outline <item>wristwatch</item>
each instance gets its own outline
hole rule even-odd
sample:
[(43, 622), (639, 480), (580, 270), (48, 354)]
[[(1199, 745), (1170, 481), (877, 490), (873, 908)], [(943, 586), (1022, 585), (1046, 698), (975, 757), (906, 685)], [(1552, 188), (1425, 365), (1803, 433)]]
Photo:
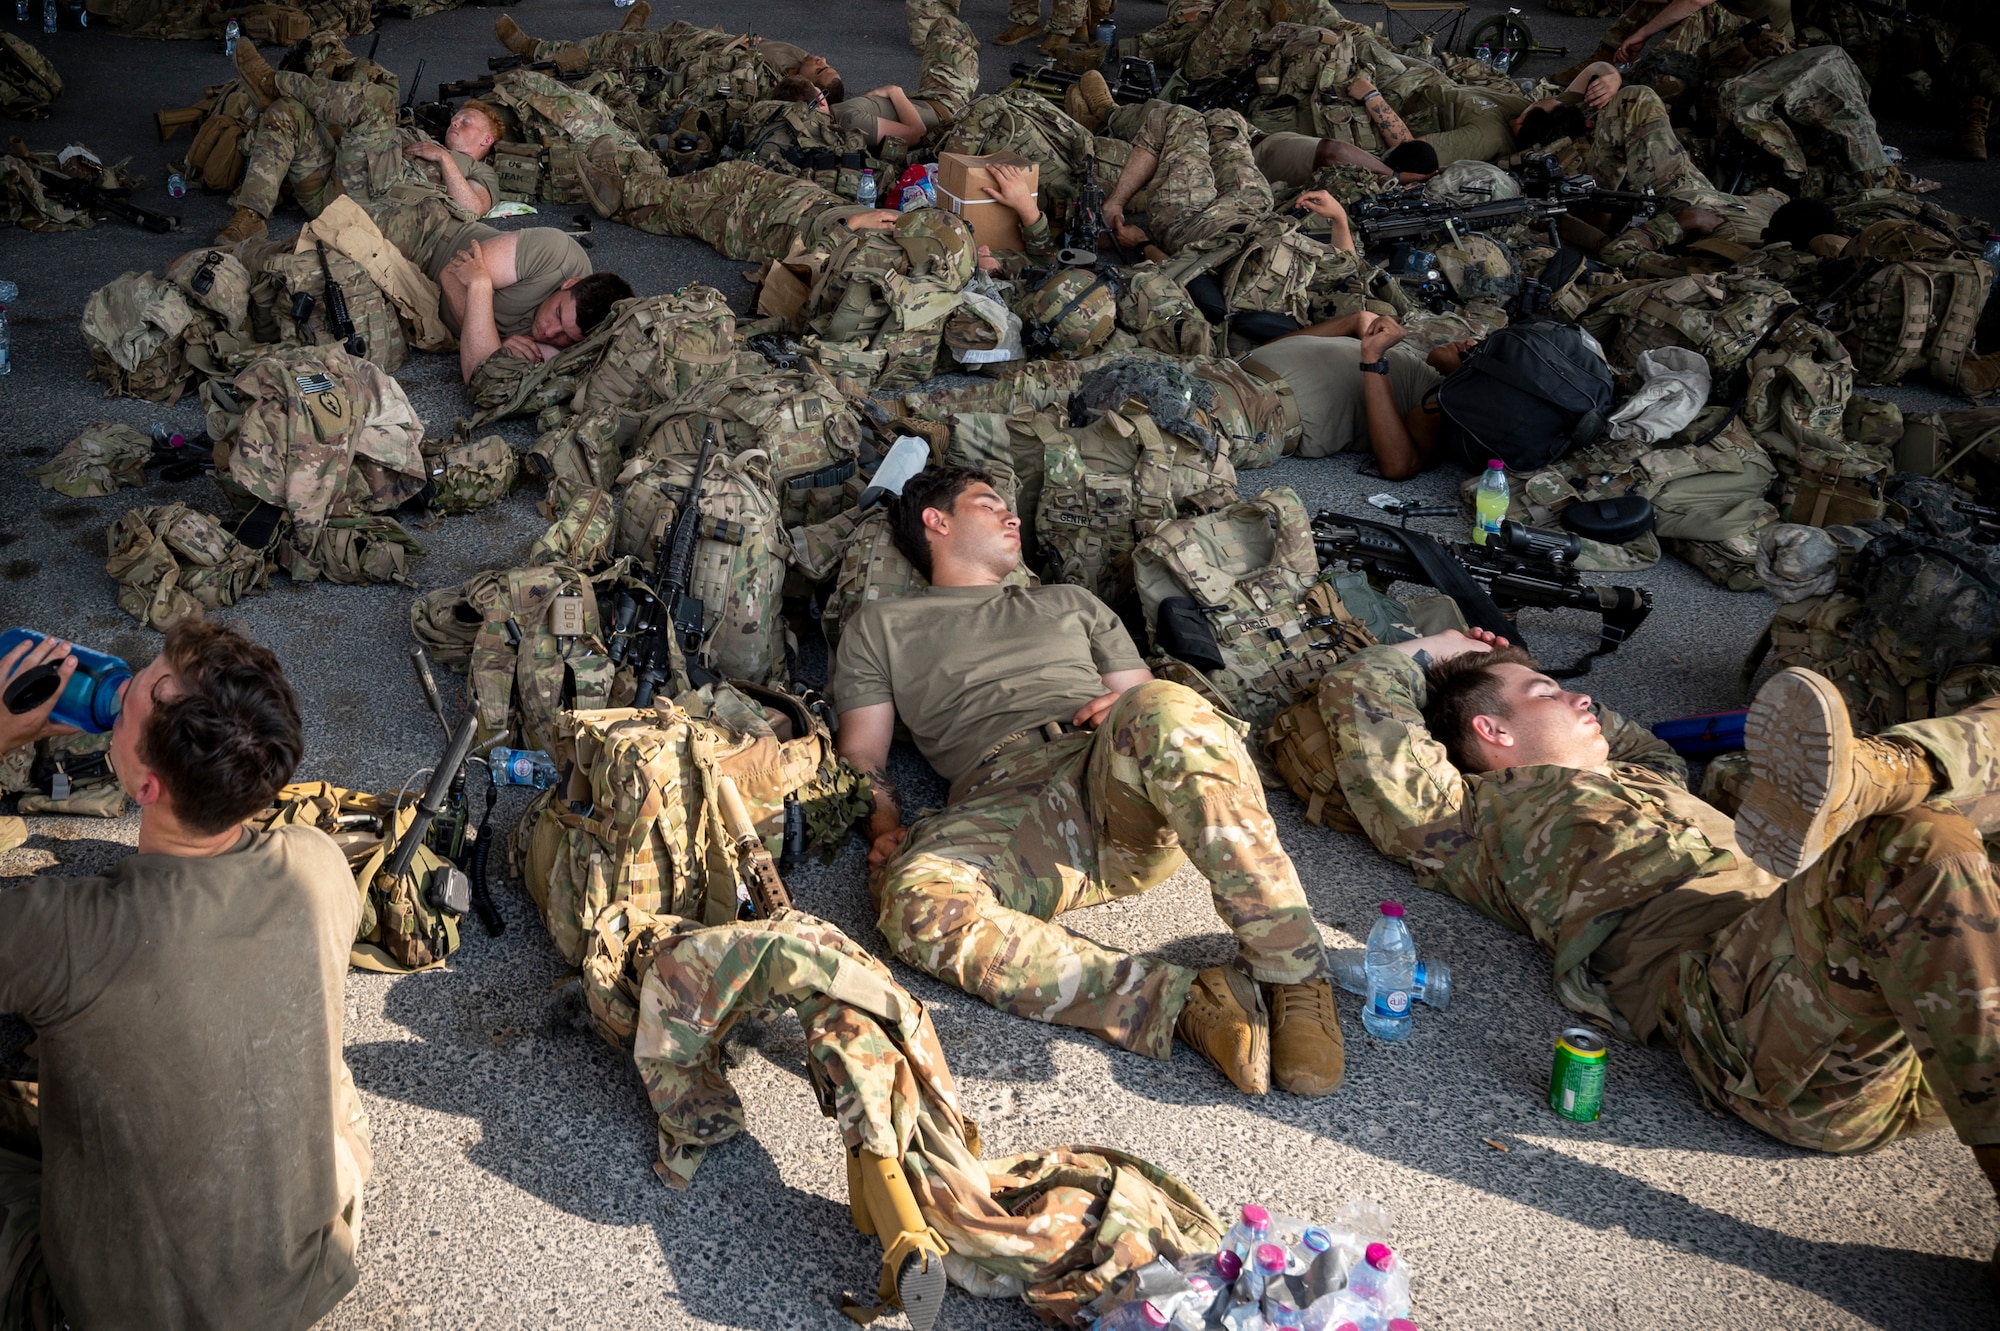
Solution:
[(1379, 374), (1385, 376), (1389, 375), (1389, 364), (1386, 357), (1370, 362), (1360, 362), (1359, 369), (1363, 372)]

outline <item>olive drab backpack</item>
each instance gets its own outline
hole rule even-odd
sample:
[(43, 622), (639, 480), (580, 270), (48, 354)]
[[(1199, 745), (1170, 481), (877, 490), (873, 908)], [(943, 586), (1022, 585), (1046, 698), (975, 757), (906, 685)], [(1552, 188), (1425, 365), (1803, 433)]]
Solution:
[(1917, 373), (1949, 391), (1966, 392), (1965, 368), (1974, 351), (1974, 334), (1993, 284), (1992, 268), (1978, 255), (1963, 253), (1948, 235), (1913, 221), (1888, 217), (1872, 224), (1851, 241), (1846, 254), (1858, 259), (1878, 257), (1888, 261), (1847, 297), (1835, 328), (1862, 383), (1896, 384)]
[(736, 375), (703, 383), (650, 416), (638, 453), (648, 457), (696, 456), (710, 424), (716, 429), (718, 455), (761, 450), (765, 455), (774, 492), (786, 527), (822, 520), (848, 504), (848, 480), (856, 473), (860, 436), (859, 417), (837, 385), (817, 369), (803, 368)]
[(1134, 578), (1154, 646), (1165, 655), (1201, 670), (1235, 715), (1261, 730), (1285, 707), (1308, 697), (1337, 662), (1376, 639), (1351, 616), (1329, 628), (1313, 622), (1328, 617), (1306, 607), (1306, 595), (1320, 577), (1309, 517), (1294, 490), (1280, 486), (1205, 514), (1163, 521), (1138, 543), (1133, 555)]
[[(704, 606), (704, 638), (691, 659), (721, 678), (764, 684), (781, 683), (789, 674), (792, 642), (780, 607), (790, 549), (764, 455), (754, 450), (738, 455), (713, 454), (704, 475), (699, 504), (700, 519), (688, 592)], [(694, 456), (674, 455), (652, 461), (631, 478), (616, 525), (615, 550), (631, 557), (649, 576), (657, 568), (664, 543), (670, 540), (693, 473)]]
[(38, 50), (12, 32), (0, 32), (0, 115), (23, 120), (38, 120), (49, 115), (52, 104), (63, 92), (63, 81), (52, 63)]
[(582, 379), (569, 405), (579, 415), (610, 407), (638, 413), (676, 398), (708, 380), (736, 372), (736, 322), (724, 296), (712, 287), (696, 282), (669, 293), (620, 302), (611, 313), (612, 330), (599, 360)]
[(238, 542), (215, 518), (178, 504), (131, 509), (114, 522), (108, 534), (106, 571), (118, 585), (119, 606), (148, 628), (164, 631), (184, 618), (200, 618), (205, 610), (225, 608), (265, 587), (268, 571), (264, 553)]

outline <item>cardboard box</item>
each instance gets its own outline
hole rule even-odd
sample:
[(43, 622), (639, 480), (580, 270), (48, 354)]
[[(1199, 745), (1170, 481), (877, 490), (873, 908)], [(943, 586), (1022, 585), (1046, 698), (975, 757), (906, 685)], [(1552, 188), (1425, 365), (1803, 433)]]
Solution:
[(795, 324), (817, 278), (825, 256), (796, 254), (785, 259), (769, 259), (752, 283), (758, 288), (753, 311), (758, 315), (776, 317)]
[(939, 155), (937, 182), (937, 204), (965, 218), (979, 243), (995, 250), (1022, 251), (1023, 245), (1018, 217), (1012, 209), (992, 198), (985, 192), (993, 182), (989, 168), (996, 165), (1016, 166), (1028, 169), (1030, 188), (1039, 190), (1039, 166), (1016, 154), (1007, 152), (976, 156), (946, 152)]

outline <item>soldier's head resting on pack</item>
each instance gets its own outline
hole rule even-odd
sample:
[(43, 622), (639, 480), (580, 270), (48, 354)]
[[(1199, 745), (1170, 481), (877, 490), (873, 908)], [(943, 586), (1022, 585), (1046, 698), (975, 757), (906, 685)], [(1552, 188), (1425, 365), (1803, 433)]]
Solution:
[(1577, 769), (1596, 767), (1608, 761), (1609, 747), (1588, 695), (1572, 693), (1540, 671), (1535, 659), (1517, 646), (1488, 650), (1468, 637), (1469, 649), (1426, 666), (1427, 701), (1423, 711), (1427, 730), (1445, 746), (1451, 762), (1463, 772), (1476, 773), (1524, 766), (1551, 765)]
[(933, 466), (914, 475), (890, 504), (890, 531), (896, 547), (927, 580), (939, 586), (969, 586), (998, 583), (1021, 564), (1020, 521), (994, 487), (994, 475), (981, 467)]
[(454, 115), (447, 128), (444, 143), (448, 149), (462, 153), (476, 161), (484, 159), (504, 133), (505, 125), (498, 111), (485, 103), (474, 99), (465, 102)]
[(1440, 170), (1440, 164), (1436, 150), (1431, 144), (1421, 139), (1413, 139), (1400, 144), (1384, 153), (1381, 158), (1382, 163), (1396, 173), (1404, 184), (1428, 180)]
[(1580, 108), (1565, 104), (1555, 98), (1544, 98), (1532, 104), (1513, 120), (1511, 127), (1519, 149), (1533, 148), (1564, 139), (1585, 139), (1591, 134), (1589, 124)]
[(579, 342), (607, 317), (615, 304), (634, 295), (632, 288), (621, 276), (611, 273), (594, 273), (587, 276), (569, 279), (540, 303), (535, 312), (530, 335), (535, 342), (565, 349)]
[(792, 73), (803, 77), (824, 93), (828, 103), (837, 103), (846, 99), (844, 82), (836, 69), (819, 55), (808, 55)]
[(830, 103), (826, 93), (803, 74), (793, 73), (780, 79), (770, 93), (771, 100), (799, 102), (823, 111), (828, 110)]
[(298, 701), (274, 653), (234, 629), (201, 620), (184, 620), (169, 630), (161, 653), (125, 685), (121, 710), (113, 726), (109, 760), (120, 785), (142, 810), (141, 852), (148, 848), (148, 831), (178, 839), (195, 840), (223, 835), (269, 804), (294, 771), (305, 748)]

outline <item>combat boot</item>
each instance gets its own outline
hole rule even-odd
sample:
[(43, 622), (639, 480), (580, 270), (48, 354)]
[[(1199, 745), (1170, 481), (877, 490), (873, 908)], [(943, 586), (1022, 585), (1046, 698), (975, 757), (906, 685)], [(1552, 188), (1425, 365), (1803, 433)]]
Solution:
[(1971, 160), (1986, 160), (1988, 156), (1987, 142), (1991, 102), (1985, 96), (1974, 96), (1967, 99), (1962, 110), (1957, 149), (1959, 157)]
[(244, 241), (265, 238), (268, 233), (267, 219), (250, 208), (237, 206), (229, 221), (214, 237), (212, 243), (217, 246), (230, 246)]
[(1176, 1023), (1176, 1033), (1181, 1040), (1216, 1066), (1239, 1090), (1252, 1095), (1268, 1094), (1271, 1076), (1271, 1039), (1269, 1018), (1257, 985), (1233, 965), (1208, 968), (1197, 975)]
[(1745, 739), (1754, 780), (1734, 823), (1738, 844), (1759, 866), (1787, 880), (1815, 862), (1835, 840), (1869, 816), (1913, 810), (1929, 798), (1937, 777), (1926, 750), (1912, 741), (1893, 737), (1858, 737), (1853, 734), (1845, 702), (1835, 685), (1818, 674), (1795, 667), (1778, 672), (1759, 692), (1748, 714)]
[(586, 153), (577, 159), (579, 184), (589, 205), (603, 218), (614, 219), (624, 203), (622, 177), (617, 159), (617, 142), (611, 135), (604, 135), (593, 141)]
[(991, 39), (996, 45), (1007, 46), (1016, 45), (1042, 35), (1043, 30), (1039, 22), (1024, 23), (1016, 22)]
[(643, 31), (650, 18), (651, 7), (647, 0), (635, 0), (628, 10), (618, 30), (630, 32)]
[(1100, 71), (1094, 69), (1084, 72), (1065, 94), (1065, 108), (1071, 117), (1094, 134), (1100, 133), (1107, 117), (1115, 104), (1107, 82)]
[(1339, 1086), (1344, 1076), (1344, 1043), (1330, 982), (1322, 977), (1299, 984), (1274, 984), (1267, 987), (1270, 1021), (1270, 1074), (1272, 1083), (1281, 1090), (1312, 1098), (1329, 1094)]
[(1044, 54), (1060, 57), (1073, 45), (1085, 45), (1091, 42), (1092, 34), (1086, 26), (1073, 32), (1049, 32), (1038, 46)]
[[(2000, 1145), (1972, 1147), (1975, 1158), (1995, 1190), (1996, 1197), (2000, 1197)], [(1996, 1295), (2000, 1295), (2000, 1245), (1996, 1245), (1995, 1252), (1989, 1264), (1987, 1275), (1989, 1284)]]
[(260, 107), (269, 105), (281, 96), (275, 81), (275, 71), (257, 51), (254, 43), (248, 40), (238, 40), (233, 58), (235, 66), (254, 98), (258, 100)]
[(495, 39), (509, 52), (525, 59), (532, 58), (538, 44), (536, 40), (525, 33), (510, 15), (502, 15), (495, 21), (494, 30)]
[(858, 1230), (881, 1239), (885, 1251), (877, 1298), (903, 1310), (913, 1331), (932, 1331), (942, 1304), (946, 1283), (944, 1241), (925, 1220), (899, 1162), (863, 1150), (847, 1154), (851, 1215)]

